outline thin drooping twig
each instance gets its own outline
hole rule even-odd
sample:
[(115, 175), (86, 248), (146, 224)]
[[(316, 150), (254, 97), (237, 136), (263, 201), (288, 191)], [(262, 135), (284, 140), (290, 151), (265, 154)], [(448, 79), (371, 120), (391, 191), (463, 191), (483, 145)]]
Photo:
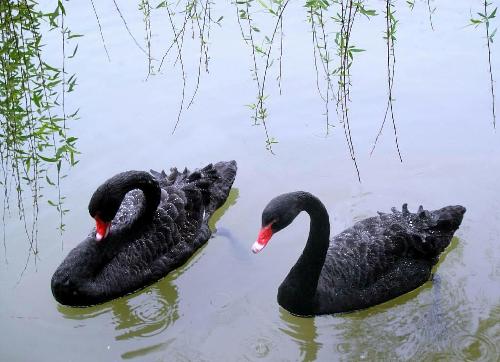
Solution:
[(6, 201), (4, 198), (3, 205), (2, 221), (3, 231), (3, 240), (4, 256), (4, 260), (7, 265), (8, 263), (7, 253), (6, 234), (6, 223), (5, 219), (6, 211)]
[[(66, 64), (66, 53), (65, 49), (66, 37), (66, 30), (64, 26), (65, 12), (66, 11), (62, 11), (61, 16), (61, 30), (62, 52), (62, 91), (61, 89), (62, 97), (63, 128), (64, 134), (66, 131), (66, 120), (67, 120), (65, 96), (66, 90), (66, 78), (65, 74)], [(62, 205), (61, 184), (60, 185), (61, 175), (61, 160), (57, 164), (57, 182), (58, 202), (57, 207), (59, 214), (59, 227), (61, 243), (61, 250), (65, 249), (64, 248), (63, 231), (63, 215), (64, 213)], [(54, 145), (56, 144), (55, 139), (55, 135), (52, 136)], [(35, 206), (38, 208), (38, 205)]]
[[(348, 136), (348, 140), (352, 151), (352, 159), (354, 163), (356, 170), (359, 182), (361, 181), (359, 169), (357, 163), (351, 131), (349, 118), (348, 113), (348, 108), (347, 101), (350, 101), (350, 71), (347, 67), (348, 62), (348, 51), (350, 44), (350, 39), (355, 16), (357, 11), (357, 7), (353, 14), (353, 1), (351, 0), (349, 2), (349, 14), (347, 24), (347, 32), (348, 36), (346, 36), (346, 51), (344, 54), (344, 65), (346, 65), (347, 72), (344, 72), (344, 80), (343, 85), (345, 93), (348, 97), (344, 97), (344, 101), (345, 121), (344, 125), (347, 125)], [(346, 91), (347, 82), (345, 80), (348, 71), (349, 73), (349, 86)]]
[(400, 161), (402, 162), (402, 158), (399, 146), (398, 136), (393, 107), (393, 95), (392, 91), (394, 83), (395, 69), (396, 58), (395, 57), (395, 34), (397, 21), (394, 17), (394, 14), (392, 0), (386, 0), (386, 10), (385, 14), (386, 26), (386, 60), (387, 70), (388, 92), (388, 96), (386, 108), (383, 121), (380, 127), (371, 150), (370, 155), (372, 155), (378, 142), (379, 137), (382, 133), (388, 115), (390, 115), (393, 127), (396, 147)]
[[(167, 49), (161, 59), (160, 64), (158, 67), (158, 71), (161, 71), (164, 62), (166, 58), (170, 52), (170, 50), (174, 48), (174, 46), (177, 46), (177, 43), (180, 36), (184, 34), (188, 19), (188, 14), (186, 13), (185, 15), (183, 24), (179, 32), (174, 31), (174, 38), (172, 42)], [(172, 26), (172, 22), (170, 22), (171, 24)], [(174, 27), (175, 29), (175, 24)]]
[(124, 25), (128, 33), (133, 40), (137, 47), (147, 56), (149, 55), (139, 43), (134, 36), (128, 26), (128, 24), (125, 19), (116, 1), (117, 0), (113, 0), (113, 2), (118, 13), (121, 18)]
[(266, 63), (262, 80), (261, 90), (260, 95), (261, 93), (261, 97), (260, 98), (262, 102), (264, 92), (267, 73), (270, 67), (270, 57), (275, 37), (278, 32), (278, 28), (280, 25), (282, 21), (282, 17), (285, 10), (290, 0), (286, 0), (284, 4), (282, 6), (278, 14), (278, 18), (273, 31), (271, 39), (269, 43), (269, 47), (266, 56)]
[(484, 0), (484, 9), (485, 23), (487, 43), (488, 53), (489, 74), (490, 76), (490, 86), (492, 101), (492, 106), (493, 126), (496, 130), (496, 118), (495, 103), (494, 82), (492, 69), (491, 56), (491, 37), (489, 29), (489, 16), (487, 12), (488, 10), (488, 5), (487, 0)]
[[(160, 71), (171, 50), (176, 49), (176, 56), (173, 62), (174, 68), (179, 61), (181, 69), (182, 77), (182, 95), (176, 121), (172, 133), (175, 132), (180, 122), (183, 111), (191, 107), (199, 90), (201, 79), (201, 72), (203, 67), (208, 74), (209, 60), (208, 50), (211, 26), (211, 23), (219, 23), (222, 17), (217, 20), (212, 19), (211, 10), (212, 3), (211, 0), (188, 0), (184, 5), (184, 18), (181, 26), (178, 30), (174, 20), (176, 14), (169, 4), (165, 1), (160, 3), (159, 7), (166, 8), (171, 29), (174, 37), (161, 59), (158, 69)], [(187, 35), (193, 39), (197, 38), (199, 41), (199, 53), (197, 74), (193, 92), (186, 106), (187, 80), (187, 74), (185, 68), (183, 52), (184, 42)], [(177, 1), (177, 6), (181, 3)]]
[[(253, 34), (253, 27), (251, 23), (251, 18), (250, 13), (249, 2), (246, 2), (246, 17), (248, 23), (249, 33), (249, 39), (252, 52), (253, 68), (254, 78), (257, 83), (258, 94), (260, 95), (260, 91), (261, 87), (260, 82), (260, 78), (258, 74), (257, 57), (256, 53), (256, 49)], [(256, 107), (255, 114), (255, 124), (257, 124), (258, 116), (258, 111)], [(267, 135), (267, 131), (266, 129), (266, 133)]]
[(318, 16), (321, 32), (322, 30), (322, 36), (321, 38), (323, 42), (322, 47), (324, 52), (321, 56), (323, 69), (326, 80), (326, 95), (324, 99), (325, 101), (325, 115), (326, 119), (325, 121), (326, 129), (325, 133), (328, 137), (330, 128), (329, 114), (330, 90), (334, 93), (333, 91), (331, 79), (330, 60), (330, 56), (328, 46), (327, 34), (325, 30), (325, 25), (323, 15), (323, 11), (324, 10), (320, 9)]
[(153, 60), (151, 50), (152, 29), (151, 24), (151, 7), (148, 0), (141, 0), (140, 7), (143, 13), (145, 30), (145, 36), (147, 52), (148, 65), (148, 69), (147, 78), (150, 76), (153, 69), (152, 62)]
[(93, 0), (90, 0), (98, 25), (100, 34), (102, 40), (103, 46), (107, 56), (109, 62), (110, 60), (111, 62), (110, 57), (106, 44), (103, 34), (103, 33), (99, 17), (94, 4)]
[(435, 10), (431, 9), (430, 0), (427, 0), (428, 13), (430, 25), (431, 25), (431, 29), (434, 31), (433, 21), (432, 16), (434, 11)]
[(340, 23), (341, 27), (340, 32), (340, 63), (339, 86), (337, 101), (340, 106), (341, 121), (343, 125), (344, 133), (347, 143), (351, 159), (353, 161), (359, 182), (361, 182), (359, 168), (357, 164), (350, 126), (348, 102), (350, 101), (350, 54), (349, 50), (351, 33), (357, 11), (357, 7), (355, 7), (352, 0), (348, 0), (346, 5), (343, 0), (340, 3), (341, 8), (340, 15)]
[(208, 20), (207, 25), (207, 29), (206, 42), (203, 38), (199, 40), (204, 42), (204, 50), (205, 70), (208, 74), (209, 72), (209, 49), (211, 30), (211, 25), (213, 21), (212, 18), (211, 0), (207, 0), (206, 2), (206, 6), (205, 7)]
[(395, 48), (394, 44), (395, 40), (395, 33), (396, 21), (393, 16), (394, 12), (392, 10), (392, 0), (386, 0), (386, 9), (387, 13), (386, 20), (387, 29), (391, 32), (387, 34), (388, 43), (387, 59), (388, 81), (388, 104), (390, 107), (390, 111), (391, 119), (393, 127), (395, 142), (398, 154), (400, 160), (402, 163), (402, 158), (399, 147), (398, 136), (394, 114), (393, 109), (393, 97), (392, 90), (394, 82), (395, 68), (396, 59), (395, 56)]
[(64, 26), (65, 13), (66, 12), (62, 11), (61, 16), (61, 36), (62, 58), (62, 81), (61, 85), (62, 101), (63, 123), (63, 132), (67, 131), (66, 130), (66, 117), (67, 119), (65, 102), (66, 84), (66, 72), (65, 68), (66, 66), (66, 53), (65, 49), (66, 37), (66, 32)]
[(206, 48), (206, 44), (208, 44), (208, 39), (205, 39), (205, 29), (210, 23), (209, 15), (210, 5), (210, 0), (206, 0), (205, 5), (202, 9), (203, 13), (202, 23), (200, 24), (198, 15), (196, 19), (199, 31), (200, 46), (199, 53), (199, 59), (195, 89), (191, 98), (188, 104), (187, 109), (189, 109), (193, 103), (199, 88), (201, 75), (201, 71), (203, 58), (205, 55), (205, 67), (208, 72), (208, 57)]
[(279, 60), (279, 67), (278, 82), (279, 94), (282, 95), (282, 83), (281, 85), (282, 79), (282, 68), (283, 48), (283, 18), (281, 18), (280, 21), (280, 48), (278, 62)]
[[(178, 52), (177, 56), (180, 62), (181, 66), (181, 70), (183, 82), (181, 102), (180, 104), (176, 122), (173, 129), (172, 134), (176, 131), (178, 124), (179, 124), (181, 115), (184, 108), (185, 97), (186, 83), (186, 76), (183, 59), (182, 54), (182, 42), (180, 45), (178, 39), (183, 39), (183, 35), (177, 34), (174, 21), (173, 22), (173, 17), (169, 7), (166, 6), (168, 16), (171, 27), (174, 34), (174, 41)], [(184, 25), (180, 32), (184, 32), (185, 27)]]
[[(244, 40), (247, 45), (248, 45), (248, 40), (244, 32), (242, 22), (241, 23), (242, 16), (246, 16), (244, 14), (244, 10), (240, 10), (237, 5), (235, 7), (237, 19), (242, 39)], [(248, 7), (247, 5), (247, 9), (248, 11)]]
[(6, 166), (4, 163), (4, 158), (3, 149), (4, 148), (0, 147), (0, 164), (2, 169), (3, 177), (2, 184), (4, 189), (2, 217), (3, 235), (4, 258), (6, 265), (8, 262), (7, 254), (6, 231), (6, 223), (5, 219), (6, 215), (9, 210), (9, 202), (8, 204), (9, 197), (8, 192), (9, 188), (8, 183), (9, 185), (7, 174)]
[[(268, 71), (270, 67), (270, 57), (274, 40), (278, 30), (278, 27), (281, 21), (284, 12), (290, 0), (286, 0), (284, 4), (280, 4), (280, 8), (278, 14), (278, 18), (269, 43), (269, 47), (267, 52), (265, 56), (266, 60), (262, 81), (259, 92), (258, 102), (257, 106), (256, 111), (259, 110), (263, 115), (264, 109), (264, 93), (267, 75)], [(268, 132), (267, 125), (264, 117), (261, 116), (262, 124), (263, 124), (266, 136), (266, 141), (270, 152), (274, 154), (272, 148), (272, 142)]]
[[(328, 107), (327, 103), (331, 97), (327, 93), (331, 92), (334, 99), (333, 81), (331, 81), (330, 56), (328, 49), (328, 43), (326, 36), (325, 25), (323, 21), (322, 8), (320, 13), (311, 8), (309, 10), (311, 25), (311, 29), (313, 49), (313, 55), (316, 80), (316, 86), (321, 99), (326, 103), (325, 106)], [(327, 92), (326, 96), (322, 93), (319, 82), (318, 55), (326, 81)], [(318, 36), (318, 32), (317, 27), (319, 26), (321, 30), (322, 36)], [(318, 43), (321, 37), (322, 44)], [(316, 24), (315, 18), (319, 18)], [(322, 53), (321, 49), (324, 49), (325, 53)], [(327, 122), (328, 120), (328, 113), (327, 115)]]
[(317, 57), (318, 59), (317, 51), (318, 53), (319, 44), (317, 38), (317, 33), (314, 18), (313, 9), (309, 8), (310, 15), (311, 21), (311, 32), (312, 36), (313, 52), (313, 56), (314, 64), (316, 79), (316, 86), (319, 94), (322, 100), (326, 102), (326, 100), (323, 94), (322, 93), (319, 82), (319, 75), (318, 62)]

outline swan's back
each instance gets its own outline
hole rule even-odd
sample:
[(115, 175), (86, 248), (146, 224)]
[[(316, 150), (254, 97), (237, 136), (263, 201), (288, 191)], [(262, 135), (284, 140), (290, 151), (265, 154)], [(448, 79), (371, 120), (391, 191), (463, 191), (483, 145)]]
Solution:
[(228, 195), (236, 174), (236, 163), (231, 161), (218, 163), (193, 172), (171, 169), (171, 173), (150, 171), (161, 186), (161, 201), (151, 221), (140, 223), (133, 223), (134, 219), (144, 203), (144, 197), (141, 191), (135, 190), (127, 193), (112, 223), (110, 235), (103, 242), (96, 242), (91, 234), (84, 241), (71, 251), (52, 277), (52, 290), (55, 297), (59, 302), (69, 305), (90, 305), (100, 303), (133, 292), (158, 280), (186, 262), (192, 254), (210, 238), (211, 232), (208, 226), (208, 220), (215, 210), (224, 203)]
[(384, 302), (414, 289), (429, 280), (432, 266), (437, 262), (439, 255), (450, 243), (454, 233), (460, 225), (465, 209), (461, 206), (450, 206), (430, 212), (420, 208), (417, 213), (410, 213), (404, 204), (402, 212), (394, 210), (392, 214), (379, 213), (379, 216), (364, 219), (334, 237), (330, 244), (324, 265), (319, 278), (316, 298), (318, 313), (325, 314), (355, 310)]

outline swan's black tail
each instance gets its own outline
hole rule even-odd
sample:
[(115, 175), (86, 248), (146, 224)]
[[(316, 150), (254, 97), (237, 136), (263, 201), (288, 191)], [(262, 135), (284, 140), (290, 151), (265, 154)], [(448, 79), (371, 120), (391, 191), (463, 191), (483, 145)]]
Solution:
[[(407, 204), (403, 204), (401, 212), (392, 207), (393, 214), (388, 216), (394, 222), (394, 226), (388, 229), (390, 233), (398, 234), (402, 232), (401, 236), (398, 240), (406, 242), (405, 247), (420, 256), (436, 263), (439, 256), (450, 243), (455, 233), (461, 225), (466, 208), (460, 205), (452, 206), (447, 206), (440, 209), (431, 211), (425, 210), (421, 205), (416, 213), (411, 213), (408, 209)], [(397, 226), (398, 225), (408, 225), (403, 228)], [(380, 216), (388, 215), (381, 213)]]
[(223, 205), (228, 196), (236, 175), (237, 167), (236, 161), (232, 160), (233, 161), (225, 161), (219, 162), (214, 165), (209, 165), (200, 171), (205, 175), (209, 176), (210, 182), (208, 186), (208, 206), (206, 210), (210, 214)]
[(194, 201), (197, 197), (201, 197), (205, 206), (205, 211), (208, 217), (226, 201), (235, 178), (237, 169), (236, 160), (219, 162), (215, 164), (210, 164), (201, 169), (191, 172), (186, 169), (181, 173), (175, 168), (171, 168), (171, 172), (168, 176), (164, 171), (160, 173), (153, 170), (150, 171), (159, 181), (162, 188), (167, 189), (171, 186), (178, 185), (176, 186), (182, 188), (185, 193), (190, 193)]

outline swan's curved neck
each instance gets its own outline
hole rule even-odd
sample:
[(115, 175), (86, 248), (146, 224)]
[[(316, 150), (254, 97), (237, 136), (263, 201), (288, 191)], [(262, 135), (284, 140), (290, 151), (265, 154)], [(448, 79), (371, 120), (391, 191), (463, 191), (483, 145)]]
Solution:
[(120, 191), (120, 199), (122, 200), (129, 191), (136, 189), (140, 189), (144, 194), (145, 202), (142, 208), (139, 212), (136, 220), (143, 219), (148, 219), (152, 217), (159, 204), (161, 196), (161, 190), (158, 183), (154, 177), (147, 172), (139, 171), (129, 171), (118, 174), (122, 177), (117, 186)]
[(319, 199), (308, 193), (301, 193), (297, 195), (298, 207), (309, 214), (310, 218), (310, 228), (308, 240), (302, 253), (295, 265), (292, 268), (284, 281), (280, 287), (278, 299), (283, 298), (289, 299), (286, 304), (294, 303), (296, 308), (295, 312), (300, 313), (306, 312), (310, 307), (317, 289), (319, 277), (324, 264), (329, 246), (330, 225), (328, 212)]
[(138, 211), (135, 221), (150, 219), (156, 210), (160, 202), (161, 194), (161, 189), (157, 180), (151, 174), (141, 171), (127, 171), (118, 174), (109, 179), (99, 187), (94, 193), (89, 204), (89, 213), (93, 218), (96, 214), (102, 220), (109, 223), (115, 216), (126, 194), (130, 191), (135, 189), (139, 189), (143, 192), (145, 202)]

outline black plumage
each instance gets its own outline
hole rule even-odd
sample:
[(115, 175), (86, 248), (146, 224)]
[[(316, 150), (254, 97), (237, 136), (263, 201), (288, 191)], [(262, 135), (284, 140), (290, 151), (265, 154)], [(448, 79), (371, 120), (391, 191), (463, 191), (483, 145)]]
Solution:
[(309, 193), (301, 191), (280, 195), (269, 202), (262, 214), (262, 231), (252, 249), (256, 253), (264, 247), (272, 234), (288, 226), (301, 211), (306, 211), (311, 217), (309, 238), (300, 257), (280, 286), (278, 292), (278, 303), (292, 313), (299, 315), (311, 315), (328, 314), (351, 311), (369, 307), (389, 300), (412, 290), (423, 284), (430, 278), (432, 266), (436, 264), (440, 254), (450, 243), (455, 231), (459, 228), (466, 209), (461, 206), (449, 206), (433, 211), (427, 211), (420, 207), (417, 213), (410, 213), (405, 203), (401, 212), (393, 208), (392, 213), (383, 213), (360, 221), (329, 240), (330, 227), (328, 213), (321, 201)]
[(208, 220), (215, 210), (225, 202), (235, 178), (237, 167), (235, 161), (212, 164), (190, 173), (186, 168), (182, 173), (173, 167), (169, 176), (164, 172), (127, 171), (114, 176), (99, 187), (91, 198), (89, 209), (91, 216), (96, 216), (105, 221), (111, 221), (111, 228), (108, 236), (100, 241), (96, 241), (96, 230), (92, 231), (87, 238), (71, 251), (55, 272), (51, 282), (52, 292), (56, 300), (62, 304), (74, 306), (86, 306), (101, 303), (138, 290), (158, 280), (186, 262), (190, 256), (210, 238), (211, 232), (208, 226)]

